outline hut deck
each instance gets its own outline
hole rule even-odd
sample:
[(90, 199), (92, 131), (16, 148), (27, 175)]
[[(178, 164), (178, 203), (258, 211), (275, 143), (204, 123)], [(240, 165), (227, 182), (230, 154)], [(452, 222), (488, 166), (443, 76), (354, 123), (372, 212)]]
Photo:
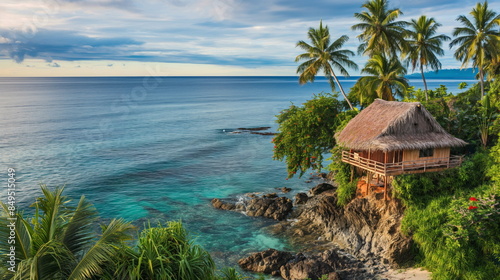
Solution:
[(422, 173), (427, 172), (438, 171), (459, 166), (463, 160), (462, 156), (452, 156), (444, 158), (433, 158), (392, 163), (384, 163), (372, 160), (359, 156), (359, 154), (346, 151), (342, 151), (342, 161), (348, 163), (379, 175), (388, 176), (393, 176), (403, 174)]

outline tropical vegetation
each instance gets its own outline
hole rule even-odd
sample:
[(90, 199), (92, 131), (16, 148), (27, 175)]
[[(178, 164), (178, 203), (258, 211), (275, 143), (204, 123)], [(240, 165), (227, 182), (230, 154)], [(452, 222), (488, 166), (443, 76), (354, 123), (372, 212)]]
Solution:
[(387, 0), (372, 0), (366, 2), (361, 6), (367, 10), (360, 13), (355, 13), (354, 17), (362, 22), (352, 26), (353, 30), (362, 32), (357, 37), (361, 43), (358, 48), (358, 52), (367, 55), (371, 57), (376, 54), (380, 54), (392, 57), (398, 54), (407, 52), (408, 46), (408, 42), (404, 39), (407, 31), (405, 27), (409, 24), (404, 21), (395, 21), (402, 13), (400, 9), (389, 9)]
[[(210, 254), (198, 245), (194, 244), (180, 221), (159, 224), (155, 227), (148, 225), (140, 232), (138, 238), (134, 238), (137, 229), (122, 219), (114, 219), (104, 224), (98, 225), (98, 214), (94, 206), (82, 195), (77, 204), (73, 205), (70, 198), (63, 195), (64, 188), (56, 188), (52, 190), (45, 186), (41, 186), (43, 196), (36, 199), (34, 205), (34, 214), (29, 217), (20, 212), (16, 213), (15, 227), (1, 226), (0, 231), (0, 252), (2, 264), (8, 263), (11, 254), (15, 254), (16, 271), (0, 270), (2, 279), (45, 279), (49, 280), (86, 279), (149, 279), (184, 280), (188, 279), (211, 280), (236, 280), (244, 278), (233, 269), (227, 268), (217, 272)], [(1, 203), (2, 211), (0, 220), (4, 226), (11, 223), (9, 205)], [(9, 242), (9, 236), (13, 236), (14, 242)]]
[(398, 59), (394, 57), (390, 59), (383, 55), (377, 54), (370, 58), (360, 73), (367, 75), (361, 77), (351, 90), (350, 95), (352, 97), (358, 99), (360, 104), (363, 105), (371, 104), (377, 97), (385, 100), (394, 101), (398, 97), (403, 98), (406, 94), (408, 86), (409, 88), (408, 80), (403, 76), (406, 74), (406, 70)]
[(484, 85), (485, 67), (486, 69), (492, 60), (498, 62), (498, 58), (500, 54), (500, 32), (499, 28), (500, 24), (500, 15), (488, 8), (488, 1), (483, 3), (477, 3), (475, 8), (470, 13), (472, 20), (463, 15), (458, 16), (457, 20), (461, 23), (462, 27), (458, 27), (454, 29), (453, 36), (456, 37), (450, 44), (450, 48), (456, 46), (455, 57), (459, 60), (463, 62), (462, 66), (465, 67), (472, 61), (472, 66), (478, 69), (479, 80), (481, 89), (481, 96), (485, 96)]
[[(360, 31), (358, 52), (368, 57), (357, 82), (350, 90), (348, 97), (353, 104), (362, 109), (370, 104), (377, 98), (410, 102), (421, 102), (447, 131), (469, 143), (465, 148), (457, 148), (456, 153), (465, 154), (466, 160), (460, 167), (440, 172), (397, 176), (393, 183), (393, 195), (406, 205), (402, 227), (404, 233), (413, 237), (415, 258), (411, 264), (416, 264), (431, 270), (433, 279), (500, 279), (500, 159), (500, 15), (490, 9), (487, 2), (477, 3), (468, 16), (459, 15), (450, 46), (453, 50), (455, 58), (461, 62), (463, 68), (471, 65), (477, 72), (478, 83), (471, 85), (461, 82), (460, 87), (464, 92), (451, 94), (445, 86), (428, 90), (424, 70), (429, 69), (437, 71), (443, 66), (439, 59), (444, 54), (443, 43), (451, 39), (447, 35), (438, 33), (439, 24), (435, 19), (423, 15), (408, 22), (398, 21), (403, 11), (390, 8), (387, 0), (369, 0), (362, 5), (363, 11), (353, 15), (359, 22), (351, 28), (356, 31)], [(338, 184), (337, 194), (339, 206), (346, 205), (354, 198), (356, 189), (354, 174), (350, 166), (340, 161), (339, 152), (342, 148), (335, 145), (334, 133), (343, 127), (358, 111), (347, 111), (324, 93), (298, 106), (294, 105), (277, 116), (279, 132), (274, 139), (274, 158), (287, 162), (288, 177), (305, 174), (309, 168), (320, 171), (328, 154), (330, 163), (325, 170), (332, 171)], [(408, 70), (419, 70), (424, 84), (424, 90), (411, 87), (405, 77)], [(316, 108), (331, 108), (331, 114)]]
[(352, 110), (353, 106), (347, 97), (342, 86), (339, 81), (335, 73), (334, 69), (339, 70), (342, 75), (349, 76), (348, 70), (344, 67), (352, 68), (357, 71), (357, 66), (349, 57), (355, 54), (349, 50), (341, 49), (344, 44), (350, 38), (344, 35), (331, 42), (330, 34), (328, 26), (323, 26), (322, 20), (318, 29), (310, 28), (308, 32), (308, 36), (312, 44), (309, 44), (304, 41), (299, 41), (296, 46), (307, 52), (297, 56), (295, 60), (297, 62), (307, 60), (300, 64), (297, 69), (297, 73), (300, 73), (299, 80), (301, 84), (313, 81), (321, 70), (331, 86), (332, 91), (334, 91), (336, 82), (345, 100)]
[(442, 66), (436, 55), (443, 56), (445, 51), (440, 47), (444, 41), (450, 40), (450, 37), (443, 34), (436, 35), (437, 29), (441, 24), (437, 23), (434, 18), (429, 18), (424, 15), (417, 19), (419, 20), (412, 19), (410, 23), (410, 28), (407, 33), (409, 46), (408, 61), (411, 65), (413, 70), (419, 66), (423, 81), (425, 95), (428, 102), (428, 90), (424, 72), (424, 68), (429, 66), (433, 70), (439, 70)]

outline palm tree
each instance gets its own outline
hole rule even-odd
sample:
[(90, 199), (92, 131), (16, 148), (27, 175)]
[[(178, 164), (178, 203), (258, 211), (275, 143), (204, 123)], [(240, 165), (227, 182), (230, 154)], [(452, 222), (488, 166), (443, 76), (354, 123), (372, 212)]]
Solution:
[(403, 13), (398, 9), (388, 9), (388, 4), (387, 0), (371, 0), (364, 3), (362, 7), (368, 10), (361, 13), (355, 13), (354, 17), (363, 22), (352, 26), (352, 29), (362, 31), (362, 33), (356, 37), (362, 42), (358, 49), (359, 53), (367, 54), (371, 57), (376, 54), (382, 53), (388, 56), (395, 56), (399, 53), (404, 53), (408, 48), (408, 44), (404, 39), (406, 31), (405, 28), (409, 23), (395, 20)]
[(481, 96), (484, 97), (484, 69), (488, 62), (487, 61), (499, 56), (500, 34), (498, 27), (500, 24), (500, 16), (492, 10), (488, 9), (488, 4), (486, 0), (484, 3), (477, 3), (476, 7), (470, 12), (472, 20), (461, 14), (457, 19), (463, 26), (455, 28), (453, 34), (456, 38), (450, 43), (450, 47), (459, 46), (455, 52), (455, 57), (462, 62), (462, 67), (466, 67), (471, 60), (474, 68), (478, 68), (479, 72), (480, 85), (481, 89)]
[[(63, 188), (57, 188), (51, 192), (47, 187), (42, 186), (43, 197), (38, 198), (34, 205), (35, 209), (34, 217), (30, 219), (24, 218), (22, 213), (17, 213), (14, 230), (15, 235), (15, 253), (17, 265), (16, 271), (12, 275), (12, 279), (88, 279), (103, 271), (103, 264), (108, 261), (116, 254), (117, 246), (130, 238), (129, 231), (134, 227), (122, 220), (113, 220), (107, 225), (102, 227), (102, 233), (98, 238), (94, 233), (94, 223), (98, 217), (95, 208), (82, 196), (76, 207), (68, 206), (69, 198), (62, 196)], [(0, 250), (11, 247), (8, 242), (11, 231), (10, 227), (1, 226), (0, 231)], [(5, 225), (10, 217), (9, 205), (0, 203), (3, 214), (0, 220)], [(1, 252), (4, 259), (7, 255)]]
[(360, 98), (360, 102), (365, 105), (372, 102), (375, 98), (379, 98), (391, 101), (395, 100), (395, 96), (403, 97), (406, 93), (406, 90), (409, 86), (407, 80), (404, 76), (406, 73), (406, 69), (401, 64), (399, 60), (395, 57), (388, 59), (384, 55), (376, 54), (367, 62), (366, 66), (362, 69), (361, 73), (367, 75), (360, 78), (352, 90), (353, 94), (358, 96)]
[(313, 82), (318, 72), (322, 70), (330, 85), (333, 92), (335, 89), (334, 79), (352, 111), (353, 107), (347, 97), (334, 71), (334, 68), (340, 71), (343, 76), (350, 76), (344, 66), (357, 70), (357, 64), (348, 58), (355, 54), (349, 50), (341, 49), (344, 43), (348, 41), (349, 37), (345, 35), (342, 36), (330, 44), (330, 35), (328, 26), (323, 26), (321, 21), (318, 29), (310, 28), (308, 32), (308, 38), (312, 41), (312, 45), (300, 40), (296, 45), (307, 53), (299, 54), (294, 61), (298, 62), (302, 60), (307, 60), (297, 67), (297, 73), (300, 73), (299, 79), (299, 83), (302, 84), (309, 82)]
[(441, 47), (442, 42), (449, 40), (451, 38), (443, 34), (435, 36), (437, 28), (442, 25), (438, 23), (432, 18), (428, 18), (424, 15), (417, 20), (413, 19), (412, 18), (408, 32), (408, 42), (410, 46), (408, 62), (412, 63), (411, 64), (414, 71), (417, 65), (420, 69), (424, 85), (424, 89), (426, 101), (428, 100), (428, 93), (427, 85), (424, 74), (424, 66), (426, 67), (430, 66), (430, 68), (436, 71), (440, 69), (442, 65), (436, 55), (443, 56), (445, 51)]

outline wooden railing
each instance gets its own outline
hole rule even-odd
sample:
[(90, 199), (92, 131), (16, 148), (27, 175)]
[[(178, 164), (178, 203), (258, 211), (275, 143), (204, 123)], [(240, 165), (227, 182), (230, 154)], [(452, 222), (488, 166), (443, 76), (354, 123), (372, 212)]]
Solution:
[(405, 161), (394, 163), (384, 163), (372, 160), (359, 156), (359, 154), (346, 151), (342, 151), (342, 161), (375, 173), (382, 175), (395, 175), (407, 173), (421, 173), (431, 171), (436, 171), (454, 167), (461, 165), (463, 158), (462, 156), (452, 156), (444, 158), (433, 158)]

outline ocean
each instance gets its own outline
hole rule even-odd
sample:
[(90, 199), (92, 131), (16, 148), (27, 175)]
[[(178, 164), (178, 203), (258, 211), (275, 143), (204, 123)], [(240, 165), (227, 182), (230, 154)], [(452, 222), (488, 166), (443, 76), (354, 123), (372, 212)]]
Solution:
[[(305, 182), (308, 178), (285, 180), (287, 175), (285, 163), (272, 160), (272, 136), (229, 132), (241, 128), (270, 126), (270, 131), (276, 131), (275, 115), (292, 104), (300, 104), (311, 98), (313, 93), (328, 92), (330, 87), (321, 77), (315, 83), (299, 86), (296, 77), (84, 77), (78, 78), (0, 78), (0, 176), (1, 184), (0, 199), (6, 201), (7, 168), (15, 168), (17, 181), (16, 206), (29, 213), (29, 206), (41, 193), (39, 185), (65, 186), (65, 194), (75, 199), (84, 195), (95, 205), (103, 220), (122, 217), (140, 226), (149, 221), (182, 220), (197, 242), (211, 252), (219, 266), (235, 266), (237, 259), (246, 254), (270, 248), (285, 250), (295, 250), (288, 243), (265, 229), (274, 222), (261, 218), (246, 217), (240, 213), (212, 209), (210, 200), (214, 198), (236, 198), (248, 192), (277, 192), (276, 188), (285, 187), (293, 188), (290, 196), (314, 186)], [(444, 84), (454, 93), (458, 92), (458, 79), (428, 79), (430, 90)], [(355, 78), (342, 80), (346, 91), (354, 84)], [(422, 87), (421, 79), (409, 80), (416, 87)]]

